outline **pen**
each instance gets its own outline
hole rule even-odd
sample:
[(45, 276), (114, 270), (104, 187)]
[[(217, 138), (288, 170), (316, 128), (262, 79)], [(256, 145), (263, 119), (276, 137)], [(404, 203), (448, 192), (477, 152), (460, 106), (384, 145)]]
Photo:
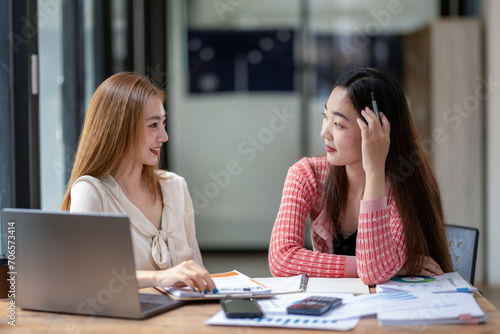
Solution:
[(379, 120), (380, 120), (378, 106), (373, 92), (371, 92), (372, 106), (374, 112)]
[(303, 292), (306, 291), (308, 282), (308, 276), (307, 274), (303, 274), (301, 277), (300, 286), (299, 290)]

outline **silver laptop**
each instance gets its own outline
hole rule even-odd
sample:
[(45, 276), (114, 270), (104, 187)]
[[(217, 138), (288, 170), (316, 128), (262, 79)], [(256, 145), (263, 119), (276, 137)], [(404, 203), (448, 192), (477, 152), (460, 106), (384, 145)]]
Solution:
[(165, 295), (139, 294), (136, 277), (129, 220), (127, 216), (108, 214), (94, 214), (90, 215), (62, 213), (52, 213), (29, 209), (3, 209), (3, 227), (15, 226), (15, 239), (16, 303), (20, 308), (42, 311), (137, 319), (147, 318), (184, 304)]

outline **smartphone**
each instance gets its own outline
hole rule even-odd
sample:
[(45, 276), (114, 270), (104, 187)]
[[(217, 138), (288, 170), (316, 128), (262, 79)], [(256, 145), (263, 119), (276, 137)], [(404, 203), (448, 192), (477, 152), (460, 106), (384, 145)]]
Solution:
[(224, 311), (227, 318), (259, 318), (263, 317), (263, 313), (255, 299), (221, 299), (220, 303)]
[(310, 315), (314, 315), (318, 316), (323, 314), (332, 309), (341, 305), (343, 299), (332, 297), (312, 296), (305, 299), (299, 301), (291, 305), (287, 309), (287, 313), (289, 314)]

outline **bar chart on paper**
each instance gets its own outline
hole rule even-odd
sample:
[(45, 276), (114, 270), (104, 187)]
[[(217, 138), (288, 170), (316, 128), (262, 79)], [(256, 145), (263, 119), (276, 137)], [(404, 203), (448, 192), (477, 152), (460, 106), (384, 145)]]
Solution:
[(262, 318), (246, 319), (227, 319), (222, 311), (219, 312), (205, 323), (212, 325), (248, 326), (259, 327), (280, 327), (312, 329), (348, 330), (354, 328), (360, 319), (358, 318), (343, 320), (336, 320), (321, 318), (315, 318), (312, 316), (271, 316)]

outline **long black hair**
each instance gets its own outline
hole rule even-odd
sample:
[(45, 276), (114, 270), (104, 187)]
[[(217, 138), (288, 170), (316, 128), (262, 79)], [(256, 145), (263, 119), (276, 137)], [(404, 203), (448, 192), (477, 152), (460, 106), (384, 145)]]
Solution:
[[(371, 106), (371, 92), (375, 96), (379, 110), (387, 117), (391, 127), (390, 136), (390, 146), (385, 168), (386, 175), (389, 179), (397, 208), (402, 220), (407, 248), (407, 260), (406, 264), (409, 274), (415, 274), (419, 271), (421, 255), (430, 256), (437, 261), (445, 272), (452, 271), (452, 265), (447, 243), (441, 197), (436, 178), (433, 172), (429, 161), (421, 145), (418, 135), (403, 88), (393, 77), (381, 71), (370, 68), (360, 68), (347, 73), (338, 80), (334, 87), (339, 86), (347, 90), (349, 100), (354, 108), (361, 116), (360, 111), (367, 106)], [(338, 240), (340, 233), (340, 221), (345, 211), (347, 203), (348, 180), (345, 166), (331, 166), (322, 194), (322, 202), (326, 209), (327, 220), (331, 223), (334, 236), (334, 240)]]

